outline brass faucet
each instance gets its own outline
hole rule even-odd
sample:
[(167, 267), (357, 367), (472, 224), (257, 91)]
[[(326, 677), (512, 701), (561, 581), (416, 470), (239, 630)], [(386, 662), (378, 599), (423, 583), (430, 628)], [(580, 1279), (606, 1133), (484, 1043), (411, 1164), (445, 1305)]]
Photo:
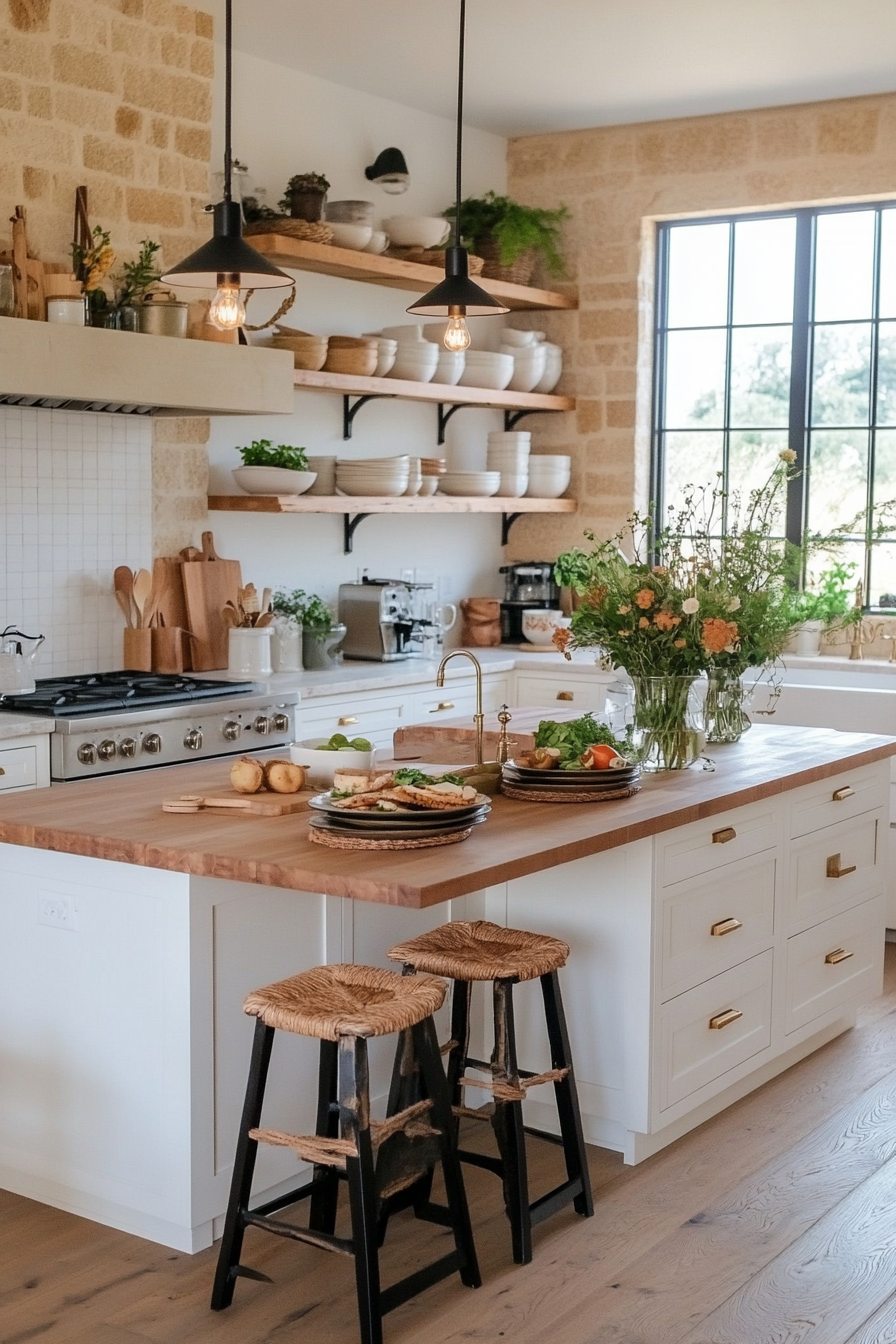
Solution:
[(482, 690), (482, 669), (479, 660), (467, 650), (459, 649), (448, 653), (442, 659), (438, 669), (436, 680), (436, 685), (439, 689), (444, 687), (444, 670), (448, 662), (453, 658), (460, 656), (467, 658), (473, 663), (476, 679), (476, 712), (474, 716), (474, 722), (476, 730), (476, 765), (483, 765), (483, 736), (484, 720)]

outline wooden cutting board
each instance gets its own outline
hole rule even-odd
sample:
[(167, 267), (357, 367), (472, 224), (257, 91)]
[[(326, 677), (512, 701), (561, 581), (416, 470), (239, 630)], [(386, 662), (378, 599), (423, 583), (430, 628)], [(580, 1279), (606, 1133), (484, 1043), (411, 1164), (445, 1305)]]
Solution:
[(193, 670), (208, 671), (226, 668), (228, 663), (228, 628), (224, 623), (223, 610), (228, 600), (238, 607), (242, 584), (241, 569), (238, 561), (222, 559), (215, 552), (212, 532), (205, 532), (203, 536), (203, 559), (194, 561), (185, 561), (181, 566), (188, 628), (193, 632), (192, 651)]
[(279, 794), (271, 792), (262, 792), (250, 795), (231, 790), (202, 795), (187, 795), (163, 801), (162, 811), (192, 813), (200, 813), (206, 810), (226, 810), (252, 816), (274, 816), (289, 815), (308, 810), (310, 799), (316, 795), (316, 789), (308, 788), (294, 794)]
[[(165, 626), (171, 629), (190, 629), (185, 598), (182, 570), (184, 561), (176, 557), (160, 557), (153, 561), (153, 593), (155, 600), (156, 609)], [(184, 670), (192, 670), (192, 640), (186, 640), (184, 650)]]
[[(424, 723), (398, 728), (393, 735), (393, 751), (395, 759), (406, 761), (424, 758), (450, 764), (471, 764), (475, 762), (476, 733), (471, 715), (461, 715), (436, 724)], [(508, 737), (511, 744), (511, 756), (534, 750), (534, 736), (540, 721), (546, 719), (563, 722), (578, 718), (585, 711), (570, 704), (556, 704), (542, 708), (520, 708), (512, 711), (512, 719), (508, 726)], [(495, 759), (500, 737), (500, 726), (495, 712), (486, 713), (483, 740), (483, 758), (487, 761)]]

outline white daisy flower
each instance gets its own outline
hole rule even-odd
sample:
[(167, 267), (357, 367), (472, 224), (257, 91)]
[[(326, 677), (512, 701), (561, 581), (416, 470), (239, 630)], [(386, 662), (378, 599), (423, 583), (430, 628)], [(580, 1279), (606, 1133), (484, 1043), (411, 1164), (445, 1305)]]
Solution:
[(684, 600), (682, 604), (682, 610), (685, 615), (694, 615), (699, 609), (699, 601), (695, 597), (691, 597)]

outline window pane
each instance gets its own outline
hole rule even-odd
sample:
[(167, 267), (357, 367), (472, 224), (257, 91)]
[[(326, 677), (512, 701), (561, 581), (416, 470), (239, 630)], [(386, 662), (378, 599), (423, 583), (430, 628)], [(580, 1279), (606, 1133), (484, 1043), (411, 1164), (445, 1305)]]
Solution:
[(670, 332), (667, 338), (666, 400), (665, 425), (674, 428), (693, 426), (714, 427), (723, 425), (726, 348), (726, 334), (724, 330), (712, 331)]
[(881, 211), (881, 242), (879, 311), (882, 318), (896, 318), (896, 209), (890, 208)]
[[(765, 431), (748, 430), (740, 432), (731, 432), (729, 448), (729, 489), (732, 494), (738, 491), (743, 502), (747, 503), (750, 492), (765, 483), (780, 462), (779, 454), (789, 446), (787, 430)], [(781, 491), (782, 509), (786, 506), (785, 492)], [(782, 514), (780, 530), (783, 534), (784, 522)]]
[(732, 331), (732, 357), (730, 422), (732, 426), (781, 427), (788, 425), (791, 372), (791, 329), (784, 327), (752, 327)]
[(793, 315), (794, 265), (796, 221), (792, 218), (738, 222), (735, 226), (733, 320), (734, 324), (791, 322)]
[(896, 323), (880, 323), (879, 329), (878, 370), (876, 423), (896, 425)]
[[(882, 506), (896, 499), (896, 430), (878, 430), (875, 435), (874, 468), (874, 487), (873, 496), (876, 515), (875, 522)], [(883, 509), (887, 521), (896, 521), (896, 509)]]
[(872, 284), (875, 213), (871, 211), (852, 211), (820, 215), (817, 220), (816, 244), (815, 321), (829, 321), (870, 317), (872, 310)]
[(889, 542), (876, 544), (872, 547), (871, 574), (871, 585), (868, 600), (871, 605), (892, 608), (896, 608), (896, 544)]
[(840, 326), (820, 326), (815, 328), (811, 424), (816, 425), (863, 425), (868, 423), (870, 390), (870, 353), (871, 325), (863, 323)]
[(698, 487), (705, 486), (711, 489), (720, 484), (719, 474), (723, 467), (723, 437), (721, 433), (669, 433), (664, 436), (665, 446), (665, 493), (666, 517), (670, 508), (674, 511), (682, 507), (687, 487), (693, 485)]
[(833, 529), (849, 524), (852, 530), (864, 531), (862, 524), (853, 524), (853, 519), (867, 508), (866, 490), (868, 439), (868, 430), (846, 430), (842, 431), (816, 431), (811, 436), (809, 451), (809, 531), (828, 535)]
[(727, 322), (727, 301), (730, 227), (727, 223), (672, 227), (669, 232), (668, 325), (672, 327), (686, 327), (719, 325)]

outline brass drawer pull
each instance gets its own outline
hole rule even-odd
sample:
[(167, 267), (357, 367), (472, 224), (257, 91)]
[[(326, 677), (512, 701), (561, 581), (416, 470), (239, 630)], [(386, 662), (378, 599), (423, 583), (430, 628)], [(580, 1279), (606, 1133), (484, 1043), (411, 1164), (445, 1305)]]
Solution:
[(343, 716), (338, 719), (338, 726), (348, 726), (357, 724), (358, 720), (357, 716)]
[(834, 791), (832, 795), (832, 801), (837, 802), (842, 801), (855, 795), (855, 790), (849, 786), (842, 786)]
[(743, 1012), (735, 1009), (728, 1009), (710, 1019), (708, 1025), (710, 1029), (720, 1030), (733, 1023), (743, 1017)]
[(440, 701), (437, 706), (429, 711), (432, 713), (453, 709), (455, 708), (455, 703), (450, 701)]
[(838, 948), (828, 953), (825, 957), (825, 963), (831, 965), (837, 965), (844, 961), (853, 957), (854, 953), (850, 951), (846, 951), (842, 948)]
[(729, 826), (712, 833), (712, 843), (717, 844), (725, 844), (737, 838), (736, 830)]
[(743, 927), (742, 922), (733, 917), (714, 923), (711, 927), (710, 932), (713, 937), (723, 936), (735, 931)]
[(844, 877), (856, 871), (857, 865), (852, 865), (845, 868), (841, 868), (841, 855), (838, 853), (827, 858), (826, 865), (826, 877), (837, 879)]
[(570, 702), (574, 700), (574, 692), (570, 691), (559, 691), (556, 696), (557, 701), (568, 701)]
[(0, 767), (0, 776), (1, 776), (5, 775), (6, 771), (3, 767)]

